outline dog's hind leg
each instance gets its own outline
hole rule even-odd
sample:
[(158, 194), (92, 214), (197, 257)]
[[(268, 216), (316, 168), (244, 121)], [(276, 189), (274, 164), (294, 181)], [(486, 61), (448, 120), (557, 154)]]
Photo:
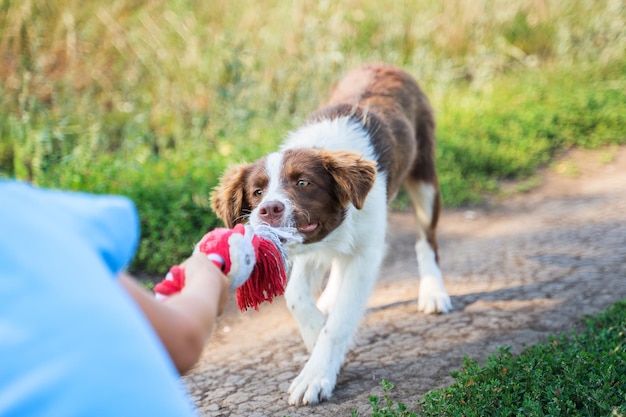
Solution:
[(418, 310), (427, 313), (446, 313), (452, 309), (451, 302), (445, 288), (440, 268), (436, 235), (436, 230), (440, 209), (440, 199), (438, 183), (434, 159), (434, 124), (428, 123), (423, 123), (417, 133), (420, 146), (418, 153), (418, 158), (405, 183), (405, 188), (413, 204), (417, 225), (417, 236), (416, 249), (418, 266), (420, 277), (420, 286), (418, 298)]
[(410, 180), (405, 183), (407, 191), (413, 203), (417, 222), (417, 241), (415, 246), (420, 279), (420, 286), (418, 298), (418, 310), (427, 313), (433, 313), (438, 312), (445, 313), (451, 310), (451, 302), (445, 288), (441, 271), (438, 262), (437, 242), (435, 232), (439, 207), (439, 197), (436, 185), (427, 182)]
[(436, 235), (436, 230), (441, 206), (438, 181), (435, 163), (435, 122), (433, 112), (424, 96), (421, 109), (416, 116), (416, 125), (415, 137), (418, 148), (417, 157), (408, 173), (405, 183), (405, 188), (413, 204), (416, 217), (417, 231), (416, 253), (420, 278), (420, 285), (418, 297), (418, 310), (426, 313), (447, 312), (452, 309), (451, 301), (446, 291), (440, 268)]

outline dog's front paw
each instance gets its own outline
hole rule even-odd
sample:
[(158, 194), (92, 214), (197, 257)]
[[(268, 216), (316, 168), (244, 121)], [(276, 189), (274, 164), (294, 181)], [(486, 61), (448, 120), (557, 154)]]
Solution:
[(451, 301), (447, 293), (442, 293), (437, 295), (420, 296), (418, 300), (418, 311), (423, 312), (427, 314), (440, 313), (447, 313), (452, 310), (452, 306)]
[(420, 284), (420, 288), (418, 302), (418, 310), (427, 314), (440, 313), (449, 313), (452, 309), (452, 304), (449, 296), (443, 287), (433, 280), (434, 282), (426, 280)]
[(317, 404), (329, 398), (332, 394), (336, 381), (336, 376), (329, 377), (328, 375), (325, 375), (322, 369), (311, 367), (308, 363), (291, 385), (288, 391), (290, 395), (289, 400), (289, 404), (294, 406), (307, 405), (312, 405)]

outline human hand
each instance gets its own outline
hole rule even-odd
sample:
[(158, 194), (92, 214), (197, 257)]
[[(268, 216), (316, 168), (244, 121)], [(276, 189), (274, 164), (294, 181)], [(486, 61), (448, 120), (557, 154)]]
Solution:
[(228, 292), (230, 284), (228, 279), (212, 261), (208, 259), (206, 255), (199, 252), (192, 254), (192, 255), (180, 265), (185, 270), (185, 285), (181, 292), (188, 293), (194, 293), (201, 297), (206, 298), (206, 301), (216, 305), (217, 309), (217, 315), (221, 315), (224, 310), (228, 297)]
[(255, 235), (251, 227), (238, 224), (233, 229), (221, 228), (217, 228), (206, 234), (202, 238), (193, 251), (206, 254), (209, 258), (217, 264), (221, 264), (221, 268), (224, 273), (229, 279), (231, 288), (238, 288), (246, 282), (254, 270), (256, 260), (258, 259), (258, 250), (260, 242), (259, 237)]

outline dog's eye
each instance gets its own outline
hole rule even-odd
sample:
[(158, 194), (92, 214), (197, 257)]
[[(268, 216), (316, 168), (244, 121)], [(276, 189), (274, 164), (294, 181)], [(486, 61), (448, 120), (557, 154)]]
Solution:
[(256, 189), (253, 194), (258, 197), (259, 195), (260, 197), (263, 193), (263, 190), (261, 189)]
[(305, 187), (309, 185), (309, 181), (303, 179), (299, 179), (301, 180), (298, 180), (297, 185), (300, 187)]

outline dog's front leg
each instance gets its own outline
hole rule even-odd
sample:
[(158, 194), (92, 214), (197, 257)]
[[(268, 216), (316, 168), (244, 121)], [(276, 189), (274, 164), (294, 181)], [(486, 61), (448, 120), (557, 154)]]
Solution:
[(317, 307), (314, 298), (320, 287), (328, 267), (327, 265), (320, 265), (302, 256), (295, 259), (285, 293), (285, 298), (288, 308), (298, 325), (305, 345), (309, 353), (313, 352), (313, 348), (325, 321), (325, 316)]
[(304, 368), (291, 385), (289, 391), (289, 404), (296, 405), (316, 404), (330, 397), (334, 389), (337, 376), (355, 332), (362, 316), (364, 308), (377, 277), (382, 255), (381, 251), (371, 251), (367, 254), (365, 250), (357, 259), (349, 257), (333, 263), (333, 268), (339, 267), (339, 271), (333, 271), (330, 275), (338, 273), (342, 280), (337, 287), (335, 303), (329, 313), (325, 323), (319, 334), (311, 355)]

